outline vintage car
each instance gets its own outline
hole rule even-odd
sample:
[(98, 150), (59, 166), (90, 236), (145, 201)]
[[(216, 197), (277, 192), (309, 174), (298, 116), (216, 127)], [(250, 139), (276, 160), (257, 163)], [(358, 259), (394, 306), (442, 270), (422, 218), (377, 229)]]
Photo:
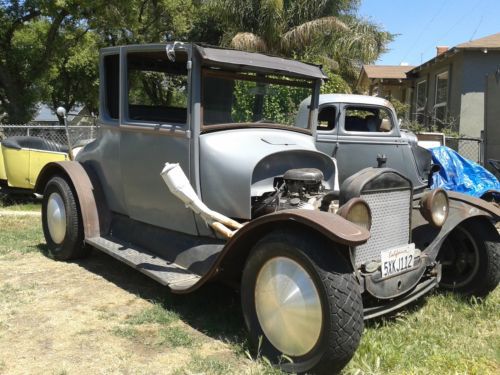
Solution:
[[(432, 184), (431, 173), (438, 171), (440, 166), (438, 161), (434, 160), (438, 165), (433, 165), (433, 154), (428, 150), (419, 146), (419, 138), (411, 132), (400, 128), (396, 113), (391, 103), (383, 98), (362, 95), (340, 94), (322, 94), (319, 99), (318, 123), (317, 127), (316, 142), (318, 149), (333, 157), (342, 166), (339, 170), (339, 179), (340, 183), (353, 174), (364, 168), (381, 164), (394, 169), (411, 179), (416, 192), (420, 192)], [(493, 188), (496, 184), (489, 181), (481, 186), (481, 198), (494, 203), (500, 193)], [(307, 123), (308, 112), (307, 108), (310, 98), (304, 100), (300, 107), (296, 120), (296, 125)], [(486, 179), (481, 166), (475, 166), (475, 171), (478, 175), (477, 180)], [(422, 137), (429, 138), (433, 133), (425, 133)], [(460, 168), (459, 164), (455, 161), (454, 168)], [(465, 191), (463, 188), (454, 190)], [(450, 170), (451, 175), (456, 171)], [(445, 135), (441, 134), (443, 141)]]
[[(32, 195), (37, 180), (40, 172), (44, 166), (51, 162), (70, 160), (69, 146), (60, 144), (50, 140), (39, 137), (31, 136), (13, 136), (5, 139), (0, 142), (0, 193), (11, 194)], [(89, 140), (82, 140), (73, 146), (71, 152), (73, 156), (77, 154)]]
[[(432, 290), (441, 281), (452, 290), (482, 296), (496, 287), (499, 277), (499, 237), (493, 223), (499, 220), (499, 211), (477, 200), (436, 190), (414, 193), (412, 179), (390, 168), (366, 168), (346, 179), (338, 190), (335, 184), (338, 172), (333, 159), (315, 147), (315, 132), (320, 84), (326, 77), (319, 67), (286, 59), (195, 44), (169, 43), (104, 48), (100, 55), (100, 125), (97, 139), (83, 148), (74, 160), (51, 163), (42, 170), (36, 184), (36, 192), (43, 194), (42, 225), (50, 254), (59, 261), (86, 256), (92, 247), (117, 258), (168, 287), (174, 293), (190, 293), (213, 279), (240, 286), (243, 315), (252, 344), (268, 359), (289, 372), (337, 373), (353, 356), (362, 335), (364, 320), (394, 311)], [(300, 102), (309, 95), (311, 99), (306, 123), (293, 126)], [(446, 239), (451, 232), (459, 231), (460, 240), (474, 245), (470, 248)]]
[(28, 136), (15, 136), (4, 139), (0, 144), (0, 190), (11, 193), (32, 193), (37, 179), (40, 172), (45, 165), (52, 162), (68, 160), (68, 147), (49, 140), (38, 137)]
[[(395, 169), (411, 179), (414, 189), (419, 192), (428, 187), (428, 179), (431, 172), (431, 164), (432, 158), (429, 151), (419, 146), (417, 138), (413, 133), (400, 129), (395, 110), (390, 102), (382, 98), (362, 95), (342, 94), (322, 94), (319, 98), (319, 104), (316, 143), (318, 149), (336, 159), (338, 164), (342, 166), (339, 170), (339, 179), (340, 183), (353, 174), (367, 167), (376, 166), (380, 163), (386, 167)], [(297, 125), (307, 123), (308, 109), (310, 97), (302, 102), (296, 119)], [(382, 155), (386, 156), (380, 161)]]

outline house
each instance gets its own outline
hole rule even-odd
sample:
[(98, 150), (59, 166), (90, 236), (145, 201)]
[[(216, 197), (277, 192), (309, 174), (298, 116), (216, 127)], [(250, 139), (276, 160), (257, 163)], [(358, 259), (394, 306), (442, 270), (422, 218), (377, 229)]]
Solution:
[(451, 125), (452, 129), (461, 134), (472, 137), (481, 137), (482, 132), (485, 128), (485, 101), (486, 77), (496, 72), (500, 67), (500, 32), (486, 37), (463, 43), (451, 48), (444, 46), (436, 47), (436, 56), (428, 61), (416, 67), (363, 65), (358, 81), (358, 90), (367, 94), (390, 98), (395, 98), (409, 105), (409, 119), (428, 125), (433, 125), (439, 129), (446, 125)]
[(451, 48), (443, 47), (437, 47), (437, 53), (435, 57), (407, 72), (407, 80), (412, 93), (410, 112), (411, 118), (422, 123), (435, 125), (439, 128), (442, 124), (451, 124), (455, 130), (462, 134), (473, 137), (480, 137), (484, 127), (486, 77), (490, 74), (496, 72), (500, 64), (500, 33), (492, 35), (461, 44)]
[[(37, 107), (34, 117), (30, 123), (46, 126), (55, 125), (60, 125), (59, 119), (53, 109), (48, 106), (44, 104), (40, 103)], [(87, 117), (91, 115), (85, 106), (80, 105), (76, 104), (72, 109), (68, 115), (68, 125), (87, 125), (88, 119)]]
[(363, 65), (359, 78), (356, 85), (356, 91), (362, 94), (383, 97), (389, 99), (391, 98), (396, 99), (403, 103), (409, 102), (410, 98), (408, 95), (407, 85), (407, 77), (406, 73), (414, 68), (414, 66), (402, 65), (397, 66), (383, 65)]

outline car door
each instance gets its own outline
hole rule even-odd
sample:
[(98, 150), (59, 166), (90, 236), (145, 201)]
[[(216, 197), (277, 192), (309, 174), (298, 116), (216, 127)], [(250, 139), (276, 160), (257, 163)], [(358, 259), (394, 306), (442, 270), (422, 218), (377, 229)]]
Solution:
[(187, 60), (187, 53), (176, 54), (175, 63), (167, 57), (164, 47), (157, 50), (145, 51), (144, 49), (136, 50), (132, 46), (126, 48), (122, 56), (122, 64), (124, 72), (121, 103), (120, 144), (121, 175), (128, 215), (132, 219), (159, 227), (191, 234), (197, 234), (194, 216), (177, 197), (171, 194), (160, 175), (165, 163), (179, 163), (186, 175), (190, 176), (190, 159), (191, 137), (188, 118), (189, 98)]
[(383, 106), (343, 103), (340, 108), (336, 145), (333, 156), (337, 159), (339, 171), (339, 178), (340, 184), (348, 177), (366, 167), (378, 167), (377, 155), (385, 156), (386, 160), (385, 166), (401, 171), (405, 171), (405, 160), (403, 156), (403, 146), (408, 143), (401, 138), (396, 119), (390, 109)]

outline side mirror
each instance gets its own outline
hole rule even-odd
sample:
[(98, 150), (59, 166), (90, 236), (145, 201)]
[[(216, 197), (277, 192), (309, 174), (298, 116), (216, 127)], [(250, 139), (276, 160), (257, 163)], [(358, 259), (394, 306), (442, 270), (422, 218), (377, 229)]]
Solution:
[(432, 188), (431, 187), (433, 183), (433, 175), (441, 170), (441, 166), (438, 164), (431, 164), (430, 171), (428, 177), (428, 188)]

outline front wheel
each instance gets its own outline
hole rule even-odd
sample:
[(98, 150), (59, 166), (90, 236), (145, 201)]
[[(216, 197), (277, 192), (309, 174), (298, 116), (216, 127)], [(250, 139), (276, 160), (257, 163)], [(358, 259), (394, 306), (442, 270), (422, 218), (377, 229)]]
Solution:
[(288, 372), (300, 372), (311, 371), (330, 374), (340, 371), (349, 361), (358, 347), (363, 329), (363, 309), (359, 285), (348, 262), (333, 249), (326, 246), (319, 241), (312, 241), (308, 237), (290, 233), (280, 233), (276, 232), (265, 237), (254, 247), (248, 259), (243, 273), (241, 286), (243, 311), (251, 342), (259, 353)]
[(56, 176), (49, 180), (45, 188), (42, 203), (42, 223), (44, 235), (49, 249), (49, 253), (54, 259), (61, 260), (68, 260), (80, 258), (88, 255), (89, 249), (84, 243), (84, 237), (82, 221), (79, 207), (76, 200), (76, 196), (68, 182), (62, 177)]
[(442, 265), (442, 278), (440, 284), (441, 288), (454, 291), (468, 295), (484, 296), (494, 289), (498, 285), (500, 278), (500, 236), (493, 226), (485, 221), (473, 220), (462, 223), (455, 228), (445, 240), (438, 256), (438, 260)]

